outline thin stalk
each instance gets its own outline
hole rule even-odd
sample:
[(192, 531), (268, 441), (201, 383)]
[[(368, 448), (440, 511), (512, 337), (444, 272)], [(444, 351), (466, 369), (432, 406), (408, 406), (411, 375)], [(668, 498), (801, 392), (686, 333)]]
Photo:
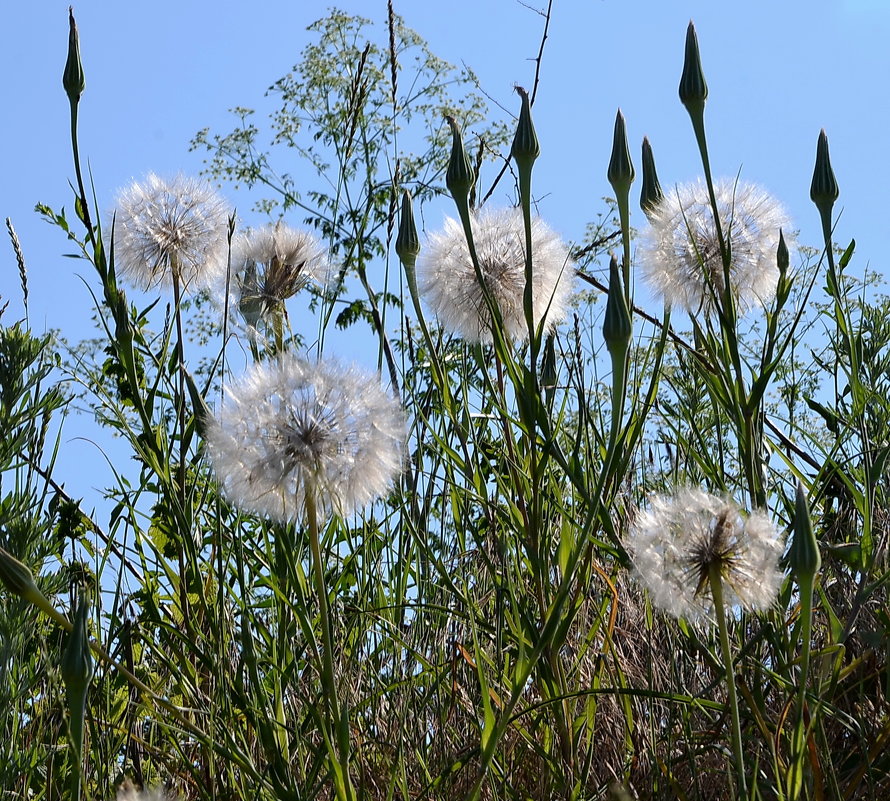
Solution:
[(743, 800), (748, 798), (741, 733), (741, 729), (734, 675), (733, 663), (725, 614), (724, 601), (720, 568), (719, 564), (712, 564), (709, 569), (709, 581), (713, 599), (726, 675), (727, 690), (731, 716), (732, 726), (731, 734), (738, 785), (738, 797)]
[(336, 727), (335, 738), (335, 753), (331, 754), (335, 767), (333, 771), (336, 795), (342, 801), (350, 801), (355, 797), (349, 774), (349, 755), (350, 751), (348, 713), (346, 709), (341, 712), (338, 701), (334, 670), (332, 633), (330, 623), (327, 594), (324, 578), (324, 565), (321, 554), (316, 502), (312, 492), (306, 492), (306, 510), (315, 587), (318, 596), (320, 625), (322, 630), (322, 681), (331, 719)]
[[(171, 265), (172, 271), (174, 302), (174, 316), (176, 331), (176, 347), (177, 371), (176, 386), (177, 390), (176, 411), (179, 434), (179, 456), (177, 470), (177, 479), (180, 505), (183, 522), (190, 521), (190, 516), (186, 514), (187, 505), (186, 474), (187, 447), (186, 442), (185, 398), (186, 394), (184, 377), (185, 373), (183, 333), (181, 314), (181, 288), (179, 280), (179, 266), (175, 261)], [(191, 529), (180, 531), (181, 538), (178, 549), (180, 596), (180, 602), (182, 609), (183, 621), (187, 627), (190, 621), (188, 591), (188, 580), (184, 558), (184, 539), (192, 537)]]
[(77, 127), (78, 119), (78, 100), (70, 100), (70, 127), (72, 147), (75, 171), (82, 217), (89, 239), (94, 249), (96, 248), (96, 240), (89, 212), (80, 163)]

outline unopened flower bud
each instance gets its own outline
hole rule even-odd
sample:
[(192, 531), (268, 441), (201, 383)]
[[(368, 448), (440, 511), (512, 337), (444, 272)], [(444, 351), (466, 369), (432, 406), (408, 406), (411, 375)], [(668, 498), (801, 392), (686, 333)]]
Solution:
[(84, 693), (93, 675), (94, 667), (90, 646), (90, 642), (88, 630), (88, 618), (89, 608), (84, 596), (79, 602), (72, 629), (61, 662), (61, 675), (69, 694), (80, 694)]
[(635, 177), (635, 172), (631, 159), (627, 142), (625, 120), (619, 108), (616, 117), (614, 129), (612, 151), (607, 173), (608, 179), (616, 194), (616, 198), (626, 196)]
[(521, 98), (521, 109), (518, 122), (511, 149), (511, 154), (520, 168), (530, 168), (541, 152), (531, 115), (529, 96), (524, 88), (516, 86), (516, 90)]
[(703, 114), (705, 102), (708, 95), (708, 89), (701, 65), (699, 49), (694, 23), (690, 21), (687, 29), (684, 65), (679, 88), (679, 98), (691, 116), (698, 116)]
[(472, 163), (464, 147), (459, 126), (456, 120), (449, 115), (446, 119), (451, 129), (453, 138), (451, 155), (446, 174), (446, 187), (455, 199), (465, 200), (469, 194), (475, 182), (475, 176)]
[(80, 57), (78, 32), (73, 13), (73, 9), (69, 6), (69, 39), (67, 59), (63, 75), (63, 86), (72, 104), (77, 104), (85, 88), (85, 78)]
[(621, 276), (617, 260), (613, 254), (610, 261), (610, 272), (608, 296), (603, 328), (603, 335), (610, 354), (626, 352), (631, 336), (632, 328), (631, 317), (626, 298), (621, 283)]
[(420, 251), (420, 246), (418, 234), (414, 219), (411, 193), (406, 189), (403, 193), (398, 233), (395, 245), (395, 250), (401, 262), (406, 265), (413, 266)]
[(29, 568), (4, 549), (0, 547), (0, 581), (8, 591), (20, 597), (33, 603), (36, 597), (43, 597), (34, 581), (33, 576)]
[(644, 137), (642, 147), (642, 184), (640, 200), (640, 206), (648, 217), (655, 207), (660, 203), (664, 196), (657, 174), (653, 153), (648, 138)]
[(798, 580), (807, 580), (812, 581), (821, 567), (821, 558), (818, 542), (814, 534), (807, 499), (802, 485), (799, 481), (796, 496), (795, 515), (793, 529), (793, 537), (788, 554), (788, 561), (792, 571)]
[(830, 161), (828, 138), (823, 128), (818, 139), (815, 165), (810, 192), (811, 199), (821, 212), (829, 212), (839, 195), (839, 188)]

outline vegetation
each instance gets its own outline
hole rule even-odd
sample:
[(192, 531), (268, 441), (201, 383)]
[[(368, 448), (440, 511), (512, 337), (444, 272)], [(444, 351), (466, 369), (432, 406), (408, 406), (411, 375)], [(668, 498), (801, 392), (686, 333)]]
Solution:
[[(821, 250), (788, 248), (786, 230), (769, 251), (770, 291), (739, 303), (740, 195), (720, 210), (707, 155), (704, 120), (707, 90), (691, 25), (680, 92), (702, 155), (705, 201), (683, 209), (677, 234), (689, 241), (699, 307), (652, 316), (634, 305), (629, 198), (636, 174), (619, 112), (608, 174), (615, 196), (569, 259), (538, 248), (531, 207), (537, 141), (527, 93), (515, 124), (492, 122), (470, 74), (443, 63), (390, 9), (382, 45), (368, 21), (333, 11), (313, 26), (317, 40), (272, 91), (280, 100), (266, 143), (250, 109), (239, 109), (233, 132), (197, 134), (211, 177), (250, 186), (262, 212), (311, 227), (337, 269), (305, 283), (292, 258), (240, 255), (236, 219), (221, 213), (225, 262), (217, 288), (197, 293), (177, 244), (162, 247), (137, 288), (129, 298), (116, 263), (133, 255), (118, 225), (141, 224), (128, 200), (110, 232), (84, 192), (76, 116), (84, 85), (74, 16), (64, 83), (72, 109), (76, 221), (40, 206), (94, 268), (98, 340), (69, 351), (4, 315), (0, 323), (0, 786), (6, 799), (135, 798), (132, 784), (188, 799), (564, 799), (881, 798), (890, 794), (888, 539), (890, 535), (890, 300), (848, 274), (855, 244), (837, 250), (830, 237), (837, 186), (824, 133), (820, 135), (811, 194), (825, 231)], [(328, 373), (284, 365), (335, 358), (324, 338), (333, 326), (373, 333), (378, 368), (404, 411), (404, 463), (381, 499), (364, 504), (390, 469), (376, 460), (402, 425), (374, 386), (375, 415), (344, 414), (319, 387)], [(445, 193), (454, 199), (468, 297), (478, 296), (479, 341), (456, 335), (424, 312), (425, 243), (415, 229), (416, 210)], [(54, 467), (73, 394), (86, 403), (100, 429), (124, 442), (133, 460), (120, 465), (96, 515), (67, 494)], [(289, 413), (300, 408), (287, 387), (310, 393), (305, 420), (270, 418), (260, 435), (267, 461), (215, 456), (232, 389), (249, 370), (284, 383), (270, 396), (254, 383), (248, 412), (265, 425), (263, 402)], [(484, 251), (477, 211), (507, 179), (515, 186), (518, 219), (519, 281), (511, 311)], [(558, 257), (580, 285), (564, 323), (552, 327), (531, 287)], [(770, 584), (766, 573), (739, 577), (748, 555), (741, 532), (757, 522), (759, 535), (779, 538), (775, 598), (743, 590), (740, 582)], [(640, 166), (646, 214), (673, 202), (660, 188), (648, 142)], [(250, 498), (255, 483), (290, 480), (299, 474), (299, 491), (278, 504)], [(248, 309), (244, 287), (284, 285), (279, 301)], [(671, 556), (680, 539), (672, 517), (657, 515), (678, 501), (692, 548)], [(642, 536), (658, 559), (675, 559), (672, 571), (648, 576)], [(372, 453), (347, 450), (385, 413)], [(678, 563), (685, 604), (678, 612), (664, 584)], [(357, 407), (365, 401), (350, 372), (343, 396)], [(348, 434), (333, 451), (317, 444), (344, 427)], [(705, 252), (692, 221), (709, 231), (716, 250)], [(26, 263), (10, 226), (26, 299)], [(370, 472), (374, 489), (340, 488)], [(275, 163), (299, 164), (300, 177), (277, 170)], [(228, 471), (243, 470), (234, 492)]]

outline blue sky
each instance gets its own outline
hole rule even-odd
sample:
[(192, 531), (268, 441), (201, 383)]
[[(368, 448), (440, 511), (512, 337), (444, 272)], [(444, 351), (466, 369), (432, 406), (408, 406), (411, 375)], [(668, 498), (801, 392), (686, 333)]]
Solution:
[[(687, 22), (695, 20), (710, 92), (706, 116), (714, 175), (736, 175), (762, 184), (785, 203), (807, 244), (819, 242), (818, 219), (808, 196), (817, 135), (825, 127), (841, 192), (837, 240), (845, 244), (854, 236), (858, 244), (854, 268), (882, 271), (890, 237), (882, 200), (890, 178), (886, 152), (890, 118), (887, 89), (890, 78), (890, 4), (876, 0), (798, 0), (727, 2), (708, 0), (555, 0), (534, 115), (543, 150), (533, 176), (542, 214), (567, 240), (579, 239), (611, 190), (606, 178), (615, 110), (623, 109), (636, 162), (643, 134), (651, 138), (663, 186), (696, 178), (700, 170), (688, 117), (676, 97)], [(86, 0), (76, 5), (87, 86), (81, 105), (80, 139), (103, 210), (111, 206), (116, 189), (149, 171), (194, 173), (201, 169), (201, 154), (188, 152), (188, 142), (200, 128), (228, 130), (231, 106), (261, 106), (264, 89), (292, 67), (309, 38), (305, 26), (325, 13), (329, 4), (308, 1), (239, 3), (159, 0), (150, 4)], [(67, 1), (7, 3), (0, 41), (0, 93), (6, 111), (0, 133), (0, 216), (13, 218), (29, 266), (31, 326), (38, 331), (59, 327), (71, 339), (90, 334), (89, 295), (77, 273), (96, 286), (88, 265), (62, 257), (70, 249), (61, 234), (33, 214), (35, 202), (71, 209), (68, 104), (60, 83), (67, 45)], [(543, 18), (515, 0), (395, 0), (396, 11), (446, 60), (471, 65), (488, 94), (511, 110), (517, 108), (513, 84), (531, 85)], [(22, 316), (18, 271), (4, 232), (0, 264), (0, 297), (11, 302), (4, 323)], [(338, 6), (385, 24), (386, 0), (347, 0)], [(252, 196), (224, 187), (227, 198), (247, 215)], [(631, 224), (644, 225), (636, 206)], [(429, 211), (426, 219), (437, 225), (440, 217)], [(452, 213), (444, 199), (441, 214)]]

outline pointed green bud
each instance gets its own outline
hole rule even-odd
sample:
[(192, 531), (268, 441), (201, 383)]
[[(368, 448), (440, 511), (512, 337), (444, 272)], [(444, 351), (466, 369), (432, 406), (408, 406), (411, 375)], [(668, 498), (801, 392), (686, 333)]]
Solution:
[(451, 129), (453, 138), (451, 155), (446, 174), (446, 186), (455, 200), (467, 198), (475, 182), (475, 176), (472, 163), (464, 147), (459, 126), (456, 120), (449, 115), (446, 119)]
[(814, 534), (806, 494), (800, 481), (797, 488), (792, 542), (788, 554), (788, 561), (792, 571), (798, 581), (802, 579), (812, 581), (821, 567), (821, 559), (818, 542)]
[(35, 583), (30, 569), (4, 549), (0, 547), (0, 582), (9, 592), (33, 603), (37, 597), (42, 598), (42, 594)]
[(698, 43), (694, 23), (690, 21), (686, 34), (684, 66), (679, 87), (679, 98), (691, 116), (703, 115), (704, 108), (708, 93), (708, 89), (702, 69)]
[(642, 147), (642, 184), (640, 200), (640, 205), (647, 217), (651, 214), (655, 207), (660, 203), (664, 196), (657, 174), (653, 153), (648, 138), (644, 136)]
[(413, 266), (420, 251), (420, 246), (418, 234), (414, 220), (412, 199), (409, 190), (403, 192), (398, 234), (395, 245), (396, 252), (400, 260), (404, 265)]
[(76, 24), (73, 14), (73, 9), (69, 5), (69, 39), (67, 59), (63, 75), (63, 86), (72, 104), (78, 103), (85, 87), (85, 78), (81, 62), (79, 47), (79, 38)]
[(74, 620), (73, 629), (69, 635), (67, 644), (61, 660), (61, 675), (69, 694), (83, 693), (93, 676), (94, 668), (88, 630), (88, 620), (89, 608), (85, 597), (81, 597)]
[(523, 87), (517, 86), (515, 88), (521, 99), (521, 109), (515, 135), (512, 143), (511, 154), (520, 168), (530, 168), (540, 154), (540, 148), (531, 115), (529, 97), (527, 92)]
[(603, 328), (603, 335), (610, 354), (626, 352), (631, 337), (632, 329), (631, 315), (622, 286), (620, 269), (617, 260), (613, 254), (610, 261), (610, 272), (608, 296)]
[(777, 248), (777, 264), (781, 278), (784, 278), (787, 273), (789, 265), (789, 252), (784, 237), (783, 231), (780, 228), (780, 233), (779, 242)]
[(823, 128), (818, 139), (815, 165), (810, 192), (810, 197), (820, 212), (829, 212), (839, 195), (839, 188), (830, 161), (828, 138)]
[(607, 172), (607, 177), (617, 196), (626, 196), (635, 177), (635, 172), (630, 156), (626, 134), (625, 120), (619, 108), (617, 113), (614, 127), (612, 152)]

